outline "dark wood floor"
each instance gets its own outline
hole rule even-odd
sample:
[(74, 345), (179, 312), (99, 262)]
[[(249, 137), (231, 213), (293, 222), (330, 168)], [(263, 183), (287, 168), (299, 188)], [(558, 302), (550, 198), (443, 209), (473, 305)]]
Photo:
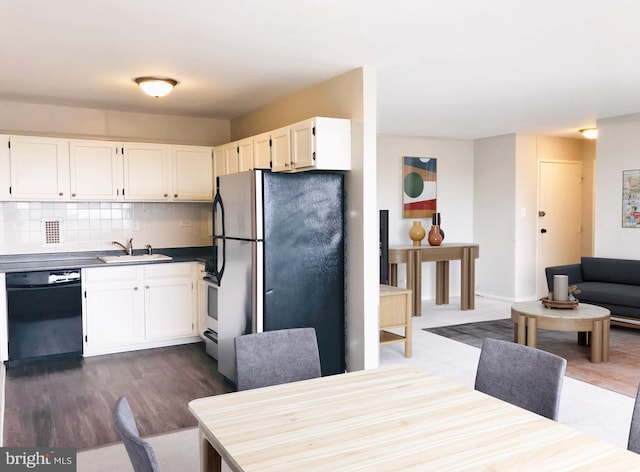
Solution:
[(197, 425), (187, 408), (188, 401), (196, 398), (228, 392), (233, 388), (218, 372), (216, 361), (207, 355), (203, 343), (184, 345), (77, 359), (62, 359), (23, 366), (7, 368), (5, 393), (4, 446), (76, 447), (81, 450), (121, 441), (111, 417), (116, 399), (123, 395), (127, 397), (137, 421), (138, 428), (142, 437), (168, 432)]

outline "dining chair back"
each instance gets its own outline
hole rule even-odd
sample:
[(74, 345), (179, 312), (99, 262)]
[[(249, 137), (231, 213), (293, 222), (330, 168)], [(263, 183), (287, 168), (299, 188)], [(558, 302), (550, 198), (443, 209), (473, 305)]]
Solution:
[(640, 384), (636, 395), (634, 407), (632, 415), (627, 449), (636, 453), (640, 454)]
[(477, 370), (475, 384), (475, 389), (551, 419), (557, 420), (562, 387), (566, 366), (566, 360), (556, 355), (534, 348), (512, 342), (486, 338), (483, 343)]
[(321, 366), (315, 328), (293, 328), (243, 335), (235, 338), (235, 345), (237, 376), (237, 390), (245, 390), (314, 378), (321, 376)]
[(153, 449), (149, 443), (140, 438), (134, 417), (131, 409), (126, 397), (122, 396), (117, 401), (114, 408), (113, 415), (116, 426), (123, 442), (135, 472), (160, 472), (160, 467)]

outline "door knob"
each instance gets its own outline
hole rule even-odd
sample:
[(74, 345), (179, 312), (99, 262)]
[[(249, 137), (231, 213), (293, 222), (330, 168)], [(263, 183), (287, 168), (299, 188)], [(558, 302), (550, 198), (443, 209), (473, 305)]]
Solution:
[(543, 234), (547, 233), (547, 229), (543, 228), (539, 231)]

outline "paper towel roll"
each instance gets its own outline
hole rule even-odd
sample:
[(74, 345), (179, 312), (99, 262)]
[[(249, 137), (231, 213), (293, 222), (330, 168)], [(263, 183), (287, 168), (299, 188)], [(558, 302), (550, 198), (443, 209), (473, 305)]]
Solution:
[(559, 301), (561, 302), (568, 301), (568, 275), (554, 275), (553, 296), (554, 301)]

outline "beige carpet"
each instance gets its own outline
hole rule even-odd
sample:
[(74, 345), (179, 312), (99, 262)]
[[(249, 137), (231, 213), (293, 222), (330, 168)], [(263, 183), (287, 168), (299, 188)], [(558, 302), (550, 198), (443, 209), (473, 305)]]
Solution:
[[(590, 347), (577, 345), (577, 333), (539, 330), (538, 339), (538, 347), (567, 359), (567, 376), (629, 396), (635, 397), (640, 378), (640, 330), (635, 329), (612, 326), (610, 341), (610, 359), (609, 363), (594, 364), (589, 361)], [(484, 337), (489, 337), (513, 341), (513, 322), (508, 319), (425, 329), (430, 332), (480, 348)]]

